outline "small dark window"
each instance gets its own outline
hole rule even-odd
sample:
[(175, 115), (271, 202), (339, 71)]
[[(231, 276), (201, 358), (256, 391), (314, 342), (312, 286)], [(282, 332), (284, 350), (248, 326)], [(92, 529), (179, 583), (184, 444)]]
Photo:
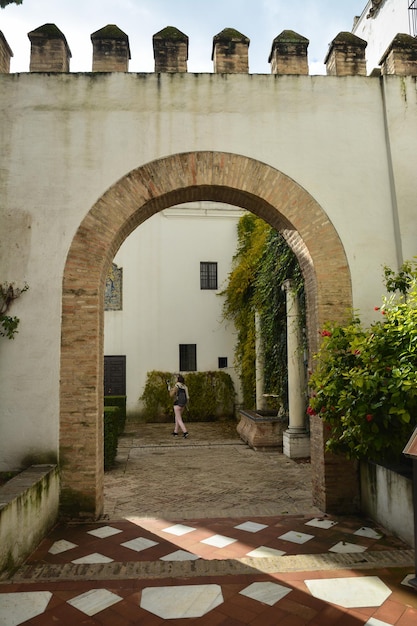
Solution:
[(219, 369), (228, 367), (228, 358), (226, 357), (218, 357), (218, 367)]
[(179, 344), (179, 371), (197, 371), (196, 356), (196, 344)]
[(202, 289), (217, 290), (217, 262), (200, 262), (200, 288)]

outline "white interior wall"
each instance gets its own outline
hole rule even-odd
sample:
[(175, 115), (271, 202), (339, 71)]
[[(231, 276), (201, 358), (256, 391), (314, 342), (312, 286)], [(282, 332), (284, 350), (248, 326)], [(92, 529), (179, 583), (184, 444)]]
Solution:
[(367, 73), (370, 74), (375, 68), (379, 67), (379, 62), (395, 36), (399, 33), (411, 34), (409, 24), (409, 16), (408, 12), (409, 0), (384, 0), (377, 13), (374, 13), (375, 17), (368, 17), (372, 3), (368, 2), (363, 12), (354, 27), (352, 32), (359, 37), (365, 40), (368, 44), (365, 51), (367, 64)]
[[(183, 208), (167, 209), (149, 219), (127, 238), (113, 261), (123, 269), (123, 311), (105, 311), (105, 355), (126, 355), (127, 411), (135, 414), (140, 408), (139, 398), (144, 388), (147, 372), (154, 370), (179, 372), (179, 344), (197, 344), (197, 371), (218, 371), (218, 357), (227, 357), (229, 367), (222, 369), (232, 377), (239, 402), (239, 381), (234, 366), (234, 348), (236, 339), (233, 324), (223, 319), (222, 310), (224, 299), (218, 294), (226, 286), (237, 241), (237, 222), (243, 212), (239, 209), (220, 204), (200, 203)], [(200, 290), (200, 265), (201, 261), (217, 262), (218, 266), (218, 290)]]

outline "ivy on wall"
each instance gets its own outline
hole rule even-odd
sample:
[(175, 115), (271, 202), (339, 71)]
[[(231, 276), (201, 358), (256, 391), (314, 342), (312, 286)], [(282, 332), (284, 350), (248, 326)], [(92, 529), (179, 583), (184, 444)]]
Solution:
[(244, 408), (255, 409), (256, 400), (255, 343), (256, 338), (255, 325), (255, 313), (259, 313), (261, 338), (264, 354), (264, 392), (278, 396), (285, 410), (288, 404), (287, 377), (286, 316), (286, 296), (282, 289), (282, 283), (287, 279), (292, 279), (295, 291), (300, 299), (302, 318), (304, 314), (304, 285), (300, 269), (296, 257), (280, 234), (261, 219), (251, 214), (245, 214), (238, 222), (238, 244), (227, 286), (222, 293), (225, 298), (223, 313), (225, 318), (233, 321), (237, 332), (237, 340), (235, 348), (235, 363), (241, 382)]

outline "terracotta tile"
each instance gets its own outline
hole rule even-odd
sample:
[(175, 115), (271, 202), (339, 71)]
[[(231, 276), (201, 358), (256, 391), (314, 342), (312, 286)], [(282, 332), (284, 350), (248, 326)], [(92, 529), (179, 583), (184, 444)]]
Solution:
[(236, 600), (228, 602), (225, 602), (217, 608), (218, 612), (230, 617), (231, 618), (239, 620), (246, 625), (248, 623), (257, 616), (258, 612), (252, 610), (248, 606), (248, 604), (243, 602), (241, 603)]
[(373, 617), (386, 622), (390, 624), (395, 624), (405, 611), (406, 607), (404, 605), (394, 601), (390, 598), (384, 602), (384, 604), (375, 611)]
[(414, 626), (414, 624), (417, 624), (417, 609), (411, 608), (407, 608), (399, 619), (395, 622), (395, 626)]
[(305, 619), (307, 623), (311, 620), (316, 617), (318, 611), (311, 607), (307, 606), (296, 601), (297, 596), (292, 597), (292, 593), (283, 598), (279, 603), (279, 608), (284, 611), (294, 615), (297, 615)]
[(223, 626), (228, 623), (224, 620), (228, 620), (229, 618), (216, 610), (210, 612), (204, 616), (198, 619), (198, 626)]
[(282, 620), (288, 617), (288, 614), (281, 610), (279, 606), (275, 606), (272, 610), (264, 610), (255, 618), (250, 622), (250, 626), (277, 626), (282, 624)]

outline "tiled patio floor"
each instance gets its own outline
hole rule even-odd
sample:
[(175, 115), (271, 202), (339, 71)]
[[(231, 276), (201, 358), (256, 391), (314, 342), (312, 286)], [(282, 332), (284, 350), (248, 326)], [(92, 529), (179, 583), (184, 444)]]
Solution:
[(359, 517), (340, 517), (320, 515), (316, 512), (285, 515), (260, 515), (255, 512), (263, 508), (254, 503), (252, 514), (223, 515), (214, 506), (206, 517), (171, 515), (124, 515), (118, 519), (105, 519), (92, 524), (56, 526), (14, 576), (0, 584), (0, 626), (37, 625), (134, 625), (155, 626), (166, 623), (174, 625), (223, 626), (251, 625), (256, 626), (417, 626), (417, 590), (407, 583), (414, 575), (414, 552), (404, 543), (370, 521)]

